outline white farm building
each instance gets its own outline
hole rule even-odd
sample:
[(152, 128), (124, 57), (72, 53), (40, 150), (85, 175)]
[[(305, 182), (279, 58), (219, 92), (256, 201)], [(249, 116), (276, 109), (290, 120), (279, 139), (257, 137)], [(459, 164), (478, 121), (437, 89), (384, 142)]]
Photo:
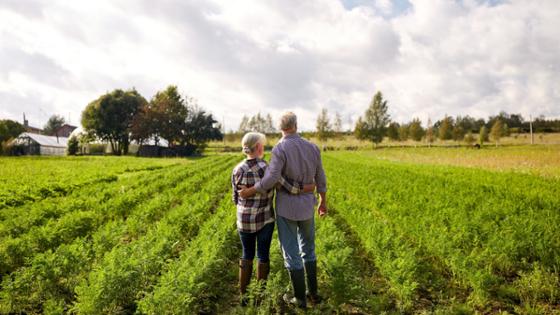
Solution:
[(12, 144), (20, 146), (22, 150), (21, 154), (28, 155), (36, 155), (59, 156), (64, 156), (66, 153), (68, 138), (64, 137), (48, 136), (25, 132), (21, 134), (13, 140)]

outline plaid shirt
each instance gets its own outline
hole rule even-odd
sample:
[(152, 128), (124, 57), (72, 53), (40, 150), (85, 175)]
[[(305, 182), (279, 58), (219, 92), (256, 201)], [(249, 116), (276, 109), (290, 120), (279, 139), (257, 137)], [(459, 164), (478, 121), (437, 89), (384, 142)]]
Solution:
[[(259, 159), (246, 159), (237, 165), (233, 170), (231, 179), (233, 191), (232, 198), (237, 207), (237, 227), (239, 231), (244, 232), (251, 233), (259, 231), (263, 226), (274, 221), (274, 212), (273, 205), (274, 189), (269, 190), (264, 194), (258, 193), (254, 196), (246, 199), (239, 196), (238, 191), (244, 186), (251, 187), (264, 177), (265, 171), (268, 166), (265, 160)], [(298, 194), (303, 188), (303, 183), (296, 183), (295, 181), (285, 178), (280, 178), (279, 183), (277, 188), (281, 188), (292, 194)]]

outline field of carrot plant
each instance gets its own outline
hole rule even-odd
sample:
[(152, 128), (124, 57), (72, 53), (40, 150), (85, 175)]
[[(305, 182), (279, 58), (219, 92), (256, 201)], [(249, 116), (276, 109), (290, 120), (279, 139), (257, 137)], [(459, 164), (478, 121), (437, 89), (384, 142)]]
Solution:
[[(0, 159), (1, 188), (0, 195), (0, 313), (153, 314), (264, 314), (290, 312), (278, 299), (289, 286), (288, 274), (284, 270), (278, 242), (274, 239), (271, 251), (271, 274), (264, 292), (257, 285), (250, 286), (251, 302), (248, 307), (238, 306), (237, 283), (237, 260), (241, 251), (235, 227), (235, 209), (230, 196), (229, 177), (232, 167), (243, 158), (235, 153), (192, 159), (141, 159), (125, 157)], [(377, 157), (370, 152), (327, 152), (323, 158), (328, 180), (330, 214), (317, 220), (317, 248), (320, 292), (328, 299), (308, 312), (315, 314), (347, 313), (362, 314), (560, 314), (560, 180), (554, 176), (470, 167), (406, 162)]]

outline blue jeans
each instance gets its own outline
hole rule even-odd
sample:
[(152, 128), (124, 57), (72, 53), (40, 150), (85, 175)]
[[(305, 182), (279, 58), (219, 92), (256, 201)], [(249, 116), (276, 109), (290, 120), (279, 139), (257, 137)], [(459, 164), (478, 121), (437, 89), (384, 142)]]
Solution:
[(264, 263), (269, 262), (269, 255), (272, 238), (274, 227), (274, 222), (267, 224), (257, 232), (251, 233), (244, 232), (238, 231), (242, 245), (243, 251), (242, 259), (253, 260), (255, 256), (255, 244), (257, 248), (257, 257), (260, 262)]
[(304, 268), (304, 262), (311, 262), (316, 260), (315, 249), (315, 230), (314, 217), (308, 220), (302, 221), (294, 221), (277, 215), (278, 234), (283, 254), (285, 267), (290, 270), (300, 270)]

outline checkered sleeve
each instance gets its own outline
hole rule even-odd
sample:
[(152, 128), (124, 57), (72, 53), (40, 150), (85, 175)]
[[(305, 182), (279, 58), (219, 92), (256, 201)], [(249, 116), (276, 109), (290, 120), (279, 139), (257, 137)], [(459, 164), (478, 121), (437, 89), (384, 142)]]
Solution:
[(286, 190), (291, 194), (299, 194), (303, 189), (303, 183), (292, 180), (283, 176), (279, 178), (279, 185)]
[(238, 169), (233, 171), (231, 178), (232, 190), (232, 200), (237, 206), (239, 199), (238, 186), (240, 179), (242, 176), (242, 172)]

